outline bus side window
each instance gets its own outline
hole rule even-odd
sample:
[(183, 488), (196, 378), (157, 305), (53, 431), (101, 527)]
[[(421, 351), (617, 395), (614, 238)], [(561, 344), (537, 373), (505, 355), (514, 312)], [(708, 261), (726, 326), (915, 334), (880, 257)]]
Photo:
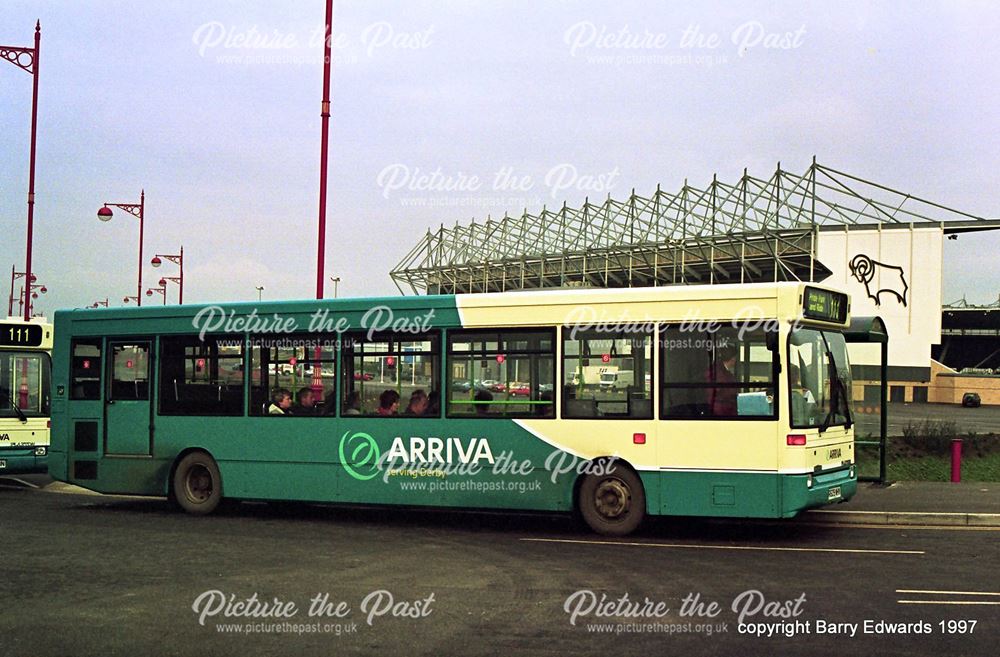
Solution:
[(101, 374), (101, 360), (102, 340), (98, 338), (89, 340), (75, 340), (71, 347), (71, 366), (70, 399), (77, 400), (98, 400), (101, 396), (100, 378)]

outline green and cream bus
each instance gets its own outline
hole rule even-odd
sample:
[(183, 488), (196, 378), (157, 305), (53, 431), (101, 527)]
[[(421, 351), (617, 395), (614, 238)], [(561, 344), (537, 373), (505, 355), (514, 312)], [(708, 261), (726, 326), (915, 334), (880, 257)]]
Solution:
[(52, 326), (38, 319), (26, 321), (14, 317), (0, 321), (0, 475), (47, 472), (47, 456), (50, 440), (50, 400), (51, 354), (53, 339)]
[[(593, 530), (618, 536), (634, 530), (647, 514), (776, 518), (790, 518), (805, 509), (848, 500), (856, 490), (850, 371), (843, 333), (849, 322), (848, 296), (814, 284), (780, 283), (621, 289), (567, 289), (486, 294), (59, 311), (56, 316), (51, 476), (98, 492), (166, 496), (191, 513), (209, 513), (224, 498), (579, 512)], [(606, 385), (607, 372), (628, 372), (619, 385)]]

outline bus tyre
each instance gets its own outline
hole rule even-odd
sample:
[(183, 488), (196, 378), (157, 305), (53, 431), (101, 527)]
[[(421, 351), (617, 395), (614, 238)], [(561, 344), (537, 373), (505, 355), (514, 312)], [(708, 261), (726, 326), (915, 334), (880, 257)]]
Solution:
[(578, 505), (579, 511), (587, 525), (597, 533), (610, 536), (624, 536), (634, 531), (644, 519), (646, 504), (644, 490), (641, 480), (634, 471), (619, 464), (609, 472), (600, 475), (590, 474), (585, 475), (578, 489)]
[(199, 515), (209, 514), (217, 508), (222, 498), (221, 474), (215, 461), (207, 452), (197, 451), (187, 454), (179, 463), (174, 471), (172, 491), (177, 504), (188, 513)]

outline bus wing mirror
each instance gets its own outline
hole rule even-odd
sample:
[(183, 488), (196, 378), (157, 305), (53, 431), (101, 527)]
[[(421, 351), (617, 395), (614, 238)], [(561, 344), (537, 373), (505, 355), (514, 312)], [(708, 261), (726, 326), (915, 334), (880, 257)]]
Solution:
[(769, 330), (765, 332), (765, 342), (766, 346), (769, 351), (776, 351), (778, 348), (778, 337), (779, 335), (777, 331), (771, 331)]

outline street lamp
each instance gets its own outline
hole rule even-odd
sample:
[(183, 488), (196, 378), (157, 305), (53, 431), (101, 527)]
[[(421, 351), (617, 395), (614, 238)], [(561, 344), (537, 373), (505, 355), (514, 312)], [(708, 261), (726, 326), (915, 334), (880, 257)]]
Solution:
[(146, 294), (147, 296), (152, 297), (154, 292), (155, 292), (161, 295), (163, 299), (163, 305), (166, 305), (166, 288), (165, 281), (161, 280), (161, 286), (159, 287), (147, 289)]
[(334, 284), (334, 298), (336, 299), (338, 296), (338, 289), (339, 283), (342, 279), (338, 276), (339, 277), (330, 277), (330, 279)]
[(19, 314), (23, 311), (25, 317), (29, 318), (33, 316), (33, 301), (38, 298), (39, 294), (47, 294), (47, 287), (40, 284), (31, 283), (27, 287), (23, 286), (19, 292)]
[(103, 207), (98, 210), (97, 215), (100, 220), (104, 222), (110, 221), (113, 216), (113, 212), (109, 206), (115, 207), (125, 211), (139, 219), (139, 258), (137, 294), (135, 297), (126, 297), (125, 302), (127, 303), (129, 298), (134, 298), (139, 306), (141, 306), (142, 282), (142, 275), (143, 257), (142, 259), (144, 227), (143, 225), (144, 205), (144, 190), (142, 190), (139, 204), (121, 203), (105, 203)]
[[(28, 198), (25, 273), (31, 279), (32, 264), (33, 215), (35, 174), (37, 122), (37, 113), (40, 43), (40, 21), (37, 21), (34, 39), (34, 47), (30, 48), (7, 46), (0, 46), (0, 58), (5, 59), (25, 71), (31, 74), (33, 78), (33, 86), (29, 166), (29, 181)], [(30, 310), (25, 306), (24, 317), (26, 321), (30, 319)]]
[(90, 308), (95, 309), (102, 306), (106, 308), (109, 307), (109, 299), (105, 297), (104, 301), (100, 300), (94, 302), (87, 307)]
[[(16, 272), (14, 266), (12, 266), (12, 273), (9, 297), (8, 316), (13, 318), (13, 306), (15, 297), (14, 294), (16, 281), (27, 276), (26, 272)], [(37, 282), (37, 277), (32, 273), (30, 277), (32, 283)], [(19, 300), (23, 295), (23, 285), (18, 294)], [(19, 314), (23, 311), (23, 307), (19, 310)]]
[(164, 277), (160, 279), (159, 285), (166, 287), (166, 282), (172, 282), (178, 284), (179, 288), (179, 305), (183, 304), (183, 287), (184, 278), (183, 257), (184, 252), (182, 245), (178, 255), (166, 255), (156, 254), (151, 261), (151, 265), (155, 268), (160, 268), (164, 259), (169, 261), (179, 266), (179, 276), (175, 277)]
[(258, 301), (260, 302), (262, 299), (262, 293), (265, 289), (264, 286), (256, 286), (255, 289), (257, 290), (258, 294)]
[(135, 301), (137, 304), (141, 305), (139, 296), (125, 296), (123, 299), (123, 303), (127, 304), (131, 302), (131, 301)]

